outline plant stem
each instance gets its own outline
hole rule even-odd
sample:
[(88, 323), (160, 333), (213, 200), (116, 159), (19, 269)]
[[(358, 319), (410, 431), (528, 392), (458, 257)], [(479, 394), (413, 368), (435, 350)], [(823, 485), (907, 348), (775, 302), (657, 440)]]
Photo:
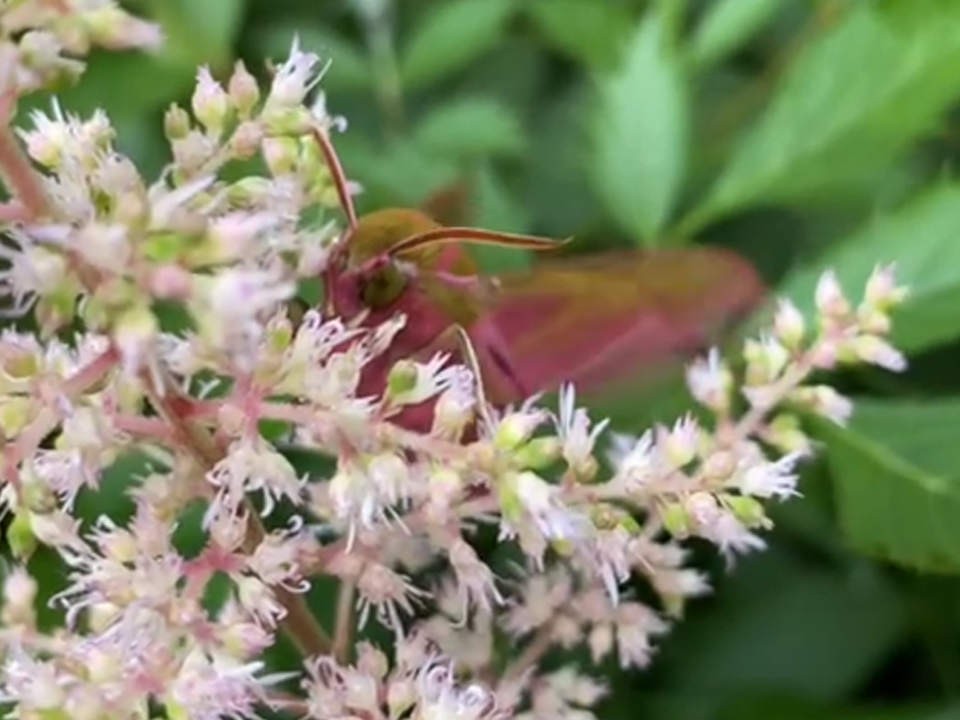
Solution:
[[(305, 657), (326, 654), (331, 648), (330, 638), (308, 607), (303, 596), (289, 591), (281, 587), (274, 587), (274, 593), (286, 612), (281, 622), (282, 628)], [(207, 430), (192, 421), (182, 419), (173, 409), (170, 397), (162, 397), (148, 381), (145, 386), (147, 397), (156, 410), (176, 431), (182, 444), (198, 461), (203, 468), (210, 469), (223, 458), (223, 453)], [(262, 541), (267, 533), (255, 512), (249, 512), (248, 517), (247, 533), (243, 545), (246, 550), (253, 551)]]
[(355, 626), (353, 608), (356, 587), (354, 579), (342, 579), (338, 593), (336, 612), (336, 619), (333, 646), (333, 652), (337, 661), (342, 664), (346, 663), (349, 659), (349, 653), (353, 637), (353, 633)]
[[(369, 428), (371, 435), (392, 441), (411, 450), (425, 452), (442, 458), (455, 460), (464, 458), (466, 450), (464, 446), (427, 435), (407, 430), (388, 422), (370, 423)], [(336, 418), (334, 413), (305, 405), (297, 405), (275, 402), (263, 402), (259, 405), (260, 417), (295, 423), (307, 426), (325, 422), (335, 426)]]
[(554, 642), (554, 623), (552, 619), (540, 627), (529, 644), (524, 649), (521, 654), (510, 663), (501, 677), (500, 684), (502, 686), (518, 679), (530, 668), (534, 666), (550, 649)]
[(33, 218), (45, 215), (48, 205), (46, 195), (40, 182), (29, 161), (23, 152), (9, 124), (15, 104), (15, 97), (9, 92), (0, 97), (0, 171), (11, 193), (18, 201), (26, 217)]

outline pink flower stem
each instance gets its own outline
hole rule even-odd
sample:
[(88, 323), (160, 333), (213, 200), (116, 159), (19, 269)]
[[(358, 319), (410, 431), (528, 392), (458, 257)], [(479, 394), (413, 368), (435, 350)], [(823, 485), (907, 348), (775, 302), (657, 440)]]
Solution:
[(62, 384), (61, 391), (69, 397), (74, 397), (82, 393), (105, 377), (109, 371), (115, 367), (119, 359), (119, 354), (115, 348), (110, 347), (72, 375)]
[[(183, 445), (205, 469), (210, 469), (222, 459), (224, 453), (207, 430), (193, 421), (182, 417), (177, 411), (181, 408), (172, 392), (161, 397), (148, 381), (145, 385), (148, 398), (160, 416), (171, 426)], [(281, 624), (284, 630), (305, 657), (328, 653), (331, 647), (331, 640), (307, 605), (303, 596), (277, 586), (273, 591), (286, 612)], [(252, 551), (265, 539), (265, 530), (256, 512), (250, 512), (246, 536), (243, 544), (245, 551)]]
[[(4, 448), (3, 479), (15, 486), (18, 481), (17, 467), (22, 462), (33, 455), (45, 437), (55, 430), (61, 419), (60, 412), (47, 406), (21, 431), (10, 449)], [(60, 385), (61, 394), (70, 400), (77, 397), (99, 382), (115, 367), (118, 355), (114, 349), (110, 348), (73, 374)]]
[(39, 179), (11, 129), (9, 122), (12, 117), (16, 98), (10, 91), (0, 96), (0, 171), (12, 195), (16, 197), (28, 218), (40, 217), (46, 213), (48, 206), (47, 198)]
[(554, 620), (550, 619), (539, 628), (530, 642), (516, 659), (511, 662), (502, 674), (500, 682), (501, 686), (520, 679), (527, 670), (535, 666), (554, 644)]
[(333, 652), (337, 661), (342, 664), (348, 662), (355, 626), (353, 609), (356, 587), (354, 579), (342, 577), (337, 599), (335, 628), (333, 644)]
[[(464, 446), (408, 430), (389, 422), (370, 423), (371, 434), (384, 440), (392, 441), (411, 450), (420, 451), (446, 459), (462, 459), (466, 451)], [(312, 406), (273, 402), (262, 402), (259, 407), (260, 417), (290, 422), (308, 427), (326, 423), (336, 427), (338, 418), (335, 413), (318, 409)]]

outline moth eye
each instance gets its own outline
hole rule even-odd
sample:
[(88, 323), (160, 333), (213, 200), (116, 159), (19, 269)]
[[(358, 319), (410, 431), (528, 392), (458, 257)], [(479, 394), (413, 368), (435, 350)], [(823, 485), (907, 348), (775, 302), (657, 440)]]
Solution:
[(391, 262), (369, 275), (361, 286), (361, 300), (368, 307), (376, 309), (390, 305), (399, 297), (406, 285), (406, 279), (400, 270)]

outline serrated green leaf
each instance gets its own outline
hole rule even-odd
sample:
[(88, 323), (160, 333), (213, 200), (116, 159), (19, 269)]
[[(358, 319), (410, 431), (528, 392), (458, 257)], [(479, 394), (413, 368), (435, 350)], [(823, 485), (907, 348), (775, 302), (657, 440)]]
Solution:
[(859, 400), (851, 426), (846, 429), (824, 421), (815, 422), (816, 435), (826, 443), (826, 455), (833, 477), (840, 522), (851, 544), (861, 552), (921, 571), (960, 573), (960, 458), (954, 432), (960, 425), (960, 400), (917, 402)]
[(720, 61), (743, 44), (783, 7), (781, 0), (716, 0), (710, 6), (704, 18), (700, 21), (690, 42), (689, 55), (691, 60), (695, 65), (703, 67)]
[(681, 65), (661, 17), (653, 13), (638, 27), (630, 41), (621, 68), (601, 81), (600, 98), (593, 124), (594, 142), (594, 175), (596, 190), (620, 225), (646, 244), (653, 244), (669, 215), (681, 188), (686, 167), (689, 114), (687, 90)]
[(456, 157), (511, 156), (519, 154), (525, 146), (524, 132), (519, 121), (509, 108), (495, 101), (483, 98), (465, 98), (434, 107), (421, 121), (414, 134), (414, 142), (429, 152)]
[(609, 68), (615, 64), (633, 23), (632, 13), (626, 6), (611, 2), (597, 2), (593, 0), (535, 0), (526, 4), (525, 9), (549, 44), (585, 64), (599, 68)]
[(960, 75), (955, 71), (960, 58), (960, 4), (938, 0), (919, 0), (908, 3), (857, 3), (843, 22), (808, 46), (789, 69), (765, 112), (748, 132), (703, 204), (686, 221), (688, 231), (745, 206), (770, 202), (799, 203), (828, 199), (851, 183), (859, 182), (888, 165), (909, 143), (931, 129), (936, 120), (960, 93)]
[(328, 91), (350, 91), (366, 89), (371, 85), (372, 71), (362, 48), (333, 30), (325, 27), (315, 26), (304, 27), (299, 24), (281, 22), (262, 29), (255, 36), (259, 52), (263, 55), (278, 61), (288, 57), (293, 37), (298, 37), (302, 50), (316, 53), (324, 62), (328, 59), (332, 62), (322, 81), (322, 87)]
[(960, 184), (943, 184), (923, 193), (893, 213), (870, 221), (861, 230), (837, 243), (813, 265), (799, 269), (787, 277), (781, 287), (780, 294), (792, 299), (811, 318), (813, 314), (813, 295), (818, 278), (825, 268), (833, 268), (850, 297), (857, 298), (862, 294), (867, 279), (876, 264), (896, 263), (898, 280), (909, 287), (910, 294), (906, 301), (895, 313), (892, 339), (905, 352), (918, 352), (960, 336), (960, 243), (957, 236), (960, 225)]
[(513, 7), (510, 0), (450, 0), (446, 2), (434, 4), (417, 26), (403, 50), (400, 60), (400, 72), (405, 86), (409, 89), (416, 89), (442, 79), (462, 69), (475, 59), (495, 46), (500, 37), (506, 21)]

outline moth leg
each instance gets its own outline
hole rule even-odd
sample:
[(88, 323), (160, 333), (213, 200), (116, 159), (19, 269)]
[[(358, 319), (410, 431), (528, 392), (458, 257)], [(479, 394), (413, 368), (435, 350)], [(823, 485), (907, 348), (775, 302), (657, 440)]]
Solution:
[(495, 324), (481, 320), (473, 327), (472, 336), (476, 342), (478, 351), (485, 360), (499, 371), (499, 375), (508, 383), (510, 389), (503, 389), (504, 393), (513, 399), (524, 399), (533, 394), (533, 390), (522, 378), (513, 360), (508, 346)]
[(450, 352), (459, 349), (466, 363), (476, 375), (478, 383), (482, 386), (481, 395), (485, 389), (489, 390), (496, 401), (500, 401), (505, 397), (512, 400), (525, 398), (532, 394), (529, 387), (521, 379), (511, 358), (505, 342), (494, 326), (481, 321), (468, 330), (459, 324), (451, 324), (426, 346), (417, 352), (417, 357), (425, 361), (434, 353), (444, 351)]

